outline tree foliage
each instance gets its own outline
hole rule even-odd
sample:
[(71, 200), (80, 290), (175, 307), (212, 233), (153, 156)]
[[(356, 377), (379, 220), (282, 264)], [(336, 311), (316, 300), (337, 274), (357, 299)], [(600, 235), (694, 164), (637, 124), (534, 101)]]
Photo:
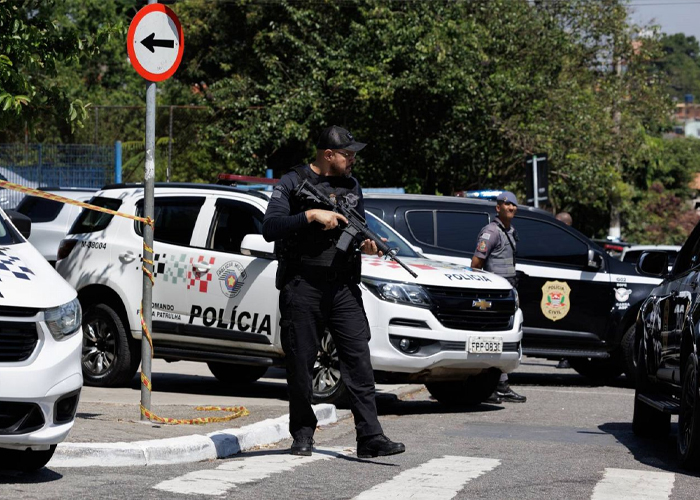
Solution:
[(110, 26), (101, 26), (91, 31), (81, 31), (78, 26), (68, 22), (68, 18), (56, 15), (60, 4), (51, 0), (0, 0), (0, 130), (24, 129), (25, 122), (33, 123), (38, 116), (49, 114), (70, 125), (73, 131), (86, 116), (85, 88), (79, 97), (71, 96), (71, 88), (57, 84), (57, 79), (64, 68), (80, 64), (85, 58), (97, 53), (109, 38), (112, 31)]
[[(678, 197), (687, 195), (679, 185), (696, 166), (684, 153), (684, 146), (668, 145), (659, 138), (671, 109), (666, 79), (671, 42), (688, 57), (694, 58), (694, 39), (672, 39), (629, 24), (626, 0), (566, 0), (548, 1), (502, 0), (405, 1), (393, 0), (234, 0), (222, 1), (186, 0), (172, 4), (185, 30), (185, 55), (176, 76), (159, 85), (158, 105), (199, 106), (198, 110), (176, 110), (173, 151), (173, 180), (210, 181), (221, 171), (261, 176), (270, 167), (277, 176), (313, 155), (315, 135), (328, 123), (345, 126), (370, 145), (361, 154), (355, 172), (365, 186), (402, 186), (411, 192), (451, 194), (460, 189), (508, 188), (525, 197), (525, 155), (546, 152), (550, 160), (550, 198), (553, 210), (572, 211), (576, 226), (589, 235), (604, 235), (612, 212), (620, 212), (628, 234), (643, 236), (639, 208), (652, 202), (650, 188), (657, 180), (666, 192)], [(125, 60), (124, 41), (126, 26), (138, 7), (126, 0), (69, 0), (52, 8), (62, 36), (74, 41), (78, 33), (98, 34), (109, 28), (115, 36), (99, 43), (100, 52), (63, 57), (48, 81), (68, 102), (77, 100), (104, 105), (143, 106), (144, 84)], [(99, 141), (119, 139), (137, 152), (143, 140), (143, 110), (100, 117)], [(92, 140), (87, 131), (72, 132), (54, 125), (45, 127), (45, 136)], [(159, 108), (157, 127), (159, 144), (167, 143), (168, 108)], [(156, 174), (162, 180), (165, 149), (158, 149)], [(135, 176), (140, 164), (136, 154), (131, 159)]]

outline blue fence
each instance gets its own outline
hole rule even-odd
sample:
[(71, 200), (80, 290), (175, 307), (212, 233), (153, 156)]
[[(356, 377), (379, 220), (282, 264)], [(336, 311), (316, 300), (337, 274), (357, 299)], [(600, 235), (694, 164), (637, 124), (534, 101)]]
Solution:
[[(30, 187), (74, 187), (99, 188), (115, 180), (115, 171), (120, 171), (120, 165), (116, 166), (116, 160), (122, 156), (117, 154), (119, 143), (114, 146), (63, 144), (0, 144), (0, 179)], [(5, 208), (13, 208), (23, 198), (23, 193), (3, 189), (0, 193), (0, 207)]]

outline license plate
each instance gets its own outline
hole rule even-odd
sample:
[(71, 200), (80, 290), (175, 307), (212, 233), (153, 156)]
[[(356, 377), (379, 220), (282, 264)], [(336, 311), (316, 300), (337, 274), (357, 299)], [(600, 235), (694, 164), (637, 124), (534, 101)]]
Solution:
[(468, 353), (502, 353), (503, 349), (503, 339), (499, 337), (470, 337), (468, 344)]

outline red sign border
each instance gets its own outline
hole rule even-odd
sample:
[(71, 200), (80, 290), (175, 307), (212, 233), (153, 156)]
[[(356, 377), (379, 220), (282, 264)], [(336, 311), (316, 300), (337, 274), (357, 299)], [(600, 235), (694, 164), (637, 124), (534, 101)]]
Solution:
[[(175, 13), (168, 7), (158, 3), (148, 5), (139, 10), (132, 20), (127, 35), (127, 50), (130, 61), (137, 73), (145, 79), (152, 82), (158, 82), (163, 81), (171, 77), (178, 68), (182, 58), (184, 50), (184, 37), (181, 25)], [(142, 19), (148, 14), (155, 11), (162, 12), (172, 19), (176, 27), (179, 40), (178, 54), (175, 61), (170, 69), (163, 73), (152, 73), (145, 69), (139, 62), (136, 56), (134, 48), (134, 36), (136, 28)]]

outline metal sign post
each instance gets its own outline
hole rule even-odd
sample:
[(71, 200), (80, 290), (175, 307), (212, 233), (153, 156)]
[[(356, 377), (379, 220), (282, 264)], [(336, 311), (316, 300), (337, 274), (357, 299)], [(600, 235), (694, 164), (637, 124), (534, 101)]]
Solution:
[(545, 154), (533, 154), (526, 157), (526, 175), (527, 203), (532, 203), (534, 207), (539, 208), (540, 202), (544, 202), (548, 200), (548, 156)]
[(532, 167), (533, 169), (533, 192), (535, 193), (534, 198), (534, 207), (539, 209), (539, 200), (538, 202), (539, 196), (538, 186), (537, 167), (537, 155), (533, 155)]
[[(156, 95), (156, 82), (169, 78), (176, 70), (181, 60), (184, 47), (184, 39), (180, 24), (174, 13), (167, 7), (157, 4), (157, 0), (148, 0), (148, 5), (140, 10), (131, 22), (127, 38), (127, 50), (131, 63), (139, 74), (146, 79), (145, 167), (144, 172), (144, 216), (148, 220), (154, 221), (155, 135)], [(143, 230), (143, 267), (144, 271), (141, 313), (142, 317), (141, 368), (141, 420), (149, 420), (146, 411), (150, 412), (151, 404), (151, 371), (152, 349), (150, 341), (150, 334), (152, 323), (153, 241), (154, 237), (153, 226), (144, 223)]]

